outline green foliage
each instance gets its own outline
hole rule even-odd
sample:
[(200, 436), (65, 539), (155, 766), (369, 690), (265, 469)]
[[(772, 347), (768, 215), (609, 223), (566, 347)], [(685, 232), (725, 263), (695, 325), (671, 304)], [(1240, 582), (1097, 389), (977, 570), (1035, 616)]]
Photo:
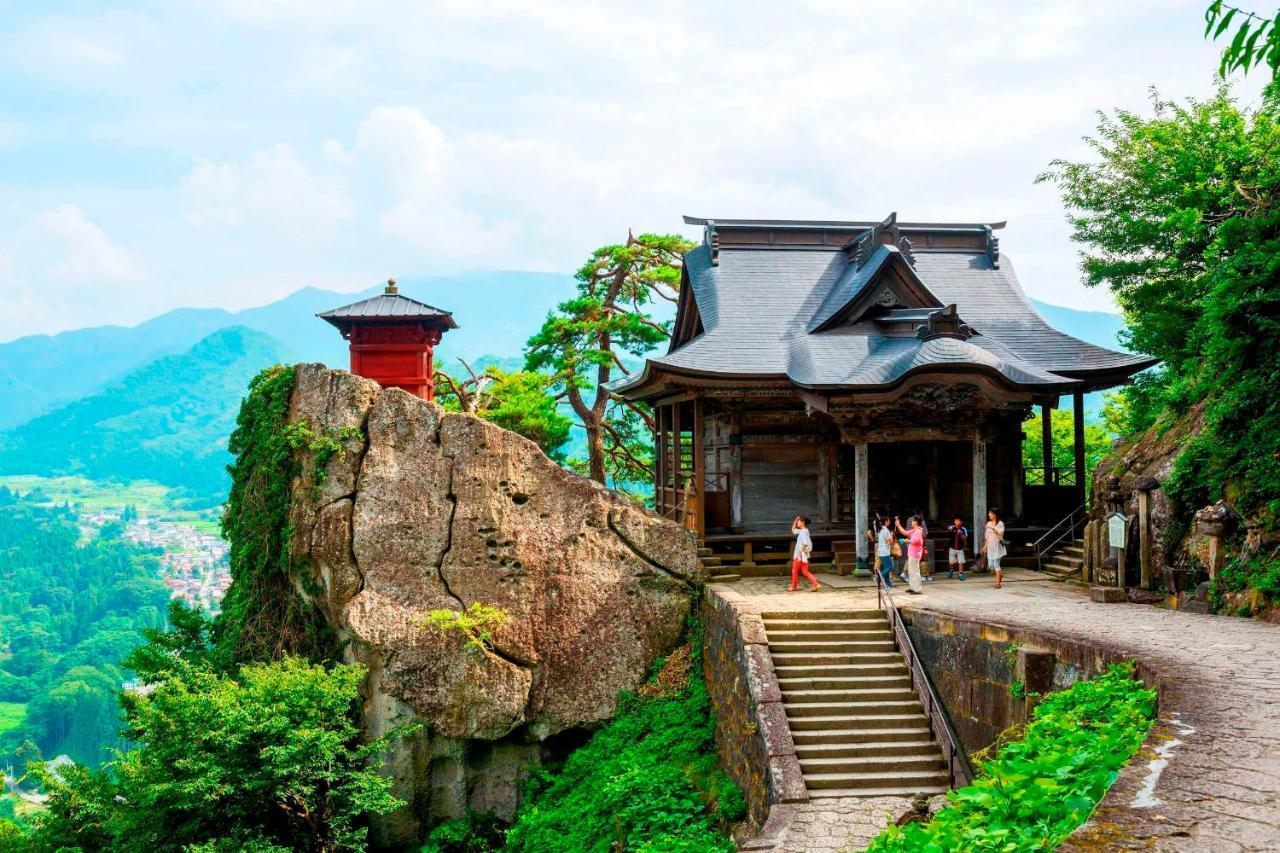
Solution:
[(230, 543), (231, 582), (213, 633), (221, 665), (299, 655), (315, 660), (325, 660), (332, 652), (332, 640), (316, 610), (298, 595), (292, 581), (293, 569), (289, 546), (292, 531), (288, 517), (291, 484), (302, 469), (293, 451), (305, 441), (316, 441), (322, 453), (336, 453), (337, 438), (317, 438), (309, 429), (304, 432), (288, 425), (288, 411), (296, 374), (292, 369), (277, 365), (258, 374), (251, 382), (228, 445), (235, 459), (229, 469), (233, 479), (222, 524), (223, 537)]
[(745, 816), (746, 804), (742, 793), (718, 767), (714, 745), (714, 720), (701, 670), (699, 627), (693, 628), (690, 642), (694, 657), (686, 686), (672, 696), (647, 699), (624, 693), (614, 718), (569, 757), (558, 773), (536, 772), (529, 781), (526, 797), (507, 836), (507, 849), (526, 853), (551, 853), (566, 850), (605, 853), (616, 851), (733, 851), (733, 842), (718, 831)]
[[(1074, 414), (1072, 410), (1052, 409), (1050, 420), (1053, 449), (1053, 463), (1055, 467), (1071, 469), (1074, 465)], [(1111, 448), (1112, 437), (1104, 424), (1086, 422), (1084, 431), (1086, 482), (1091, 482), (1093, 472)], [(1043, 442), (1041, 415), (1037, 413), (1023, 424), (1022, 465), (1028, 468), (1041, 468), (1043, 464), (1042, 454)]]
[(421, 853), (487, 853), (504, 849), (505, 831), (499, 821), (491, 813), (477, 814), (469, 811), (464, 817), (444, 822), (436, 827), (429, 835)]
[(948, 793), (948, 804), (929, 823), (887, 828), (867, 849), (868, 853), (990, 851), (1013, 853), (1053, 850), (1085, 820), (1143, 741), (1154, 718), (1157, 695), (1134, 680), (1132, 665), (1113, 665), (1106, 674), (1045, 698), (1036, 710), (1021, 739), (1002, 745), (996, 757), (982, 763), (980, 775), (971, 785)]
[(1164, 359), (1164, 370), (1151, 372), (1125, 393), (1128, 410), (1122, 419), (1131, 437), (1142, 428), (1171, 423), (1203, 404), (1204, 426), (1183, 448), (1164, 487), (1176, 518), (1187, 519), (1195, 509), (1223, 497), (1266, 531), (1280, 523), (1280, 396), (1275, 393), (1280, 366), (1280, 170), (1280, 92), (1274, 83), (1255, 110), (1240, 110), (1224, 86), (1209, 100), (1177, 104), (1154, 96), (1151, 118), (1124, 111), (1103, 118), (1091, 143), (1097, 159), (1080, 163), (1057, 161), (1041, 179), (1057, 182), (1072, 213), (1075, 240), (1085, 245), (1083, 267), (1089, 284), (1107, 284), (1124, 310), (1133, 347)]
[(474, 602), (464, 611), (442, 609), (432, 610), (427, 614), (426, 625), (437, 630), (449, 632), (458, 632), (466, 637), (466, 646), (484, 650), (493, 650), (492, 639), (493, 631), (508, 623), (511, 618), (508, 612), (499, 607)]
[(33, 832), (25, 848), (39, 852), (66, 849), (138, 851), (227, 850), (352, 851), (366, 849), (365, 815), (387, 813), (402, 804), (390, 794), (390, 783), (367, 765), (389, 745), (384, 738), (362, 746), (355, 715), (363, 667), (338, 665), (329, 670), (295, 658), (243, 666), (233, 674), (221, 674), (174, 657), (170, 668), (145, 691), (120, 694), (132, 746), (97, 771), (75, 766), (60, 769), (61, 778), (44, 772), (43, 785), (50, 796), (46, 810), (33, 819)]
[(456, 377), (442, 371), (436, 372), (437, 400), (446, 410), (476, 414), (504, 428), (515, 432), (537, 443), (548, 456), (557, 461), (563, 461), (563, 447), (570, 438), (571, 420), (559, 410), (557, 398), (551, 391), (555, 379), (540, 373), (529, 371), (506, 371), (495, 365), (489, 365), (477, 374), (466, 361), (458, 359), (469, 374), (468, 378)]
[(1268, 555), (1258, 554), (1231, 558), (1216, 574), (1209, 584), (1209, 600), (1215, 612), (1221, 612), (1224, 608), (1224, 593), (1242, 591), (1248, 589), (1254, 590), (1270, 603), (1280, 603), (1280, 552), (1273, 552)]
[(1238, 26), (1223, 52), (1219, 72), (1224, 77), (1236, 70), (1247, 72), (1261, 64), (1266, 63), (1274, 79), (1280, 72), (1280, 11), (1272, 20), (1215, 0), (1207, 8), (1205, 14), (1206, 25), (1205, 37), (1216, 41), (1230, 30), (1233, 23)]
[(319, 498), (320, 488), (327, 478), (329, 462), (336, 457), (341, 461), (345, 460), (349, 444), (356, 443), (363, 446), (365, 436), (361, 428), (352, 426), (340, 429), (317, 433), (307, 421), (283, 424), (282, 434), (286, 444), (293, 450), (306, 449), (312, 456), (312, 498)]
[[(648, 307), (656, 298), (675, 302), (680, 284), (682, 257), (694, 245), (678, 235), (629, 235), (625, 243), (598, 248), (576, 275), (578, 293), (549, 314), (540, 329), (527, 342), (525, 369), (547, 373), (566, 396), (587, 435), (587, 475), (603, 484), (609, 477), (609, 458), (615, 471), (626, 472), (643, 463), (643, 455), (651, 440), (646, 432), (638, 442), (634, 423), (626, 423), (624, 412), (630, 409), (648, 426), (646, 412), (610, 397), (604, 386), (616, 377), (615, 370), (625, 372), (623, 357), (642, 357), (670, 337), (670, 324), (656, 322), (649, 316)], [(647, 472), (630, 480), (614, 480), (621, 483), (648, 480)]]
[(286, 356), (282, 344), (267, 336), (239, 326), (214, 332), (184, 353), (160, 357), (103, 389), (36, 418), (0, 436), (0, 473), (59, 475), (80, 474), (96, 480), (149, 480), (186, 489), (203, 507), (219, 504), (226, 492), (227, 436), (231, 429), (236, 404), (254, 373)]
[(97, 766), (107, 749), (120, 743), (114, 693), (125, 677), (118, 663), (140, 639), (139, 630), (160, 626), (170, 593), (160, 580), (156, 554), (123, 538), (123, 529), (117, 524), (103, 526), (94, 538), (83, 540), (76, 514), (68, 506), (47, 506), (6, 491), (0, 509), (0, 557), (5, 579), (0, 586), (0, 701), (5, 712), (0, 728), (0, 754), (8, 756), (25, 741), (32, 741), (49, 755), (67, 754), (75, 760)]

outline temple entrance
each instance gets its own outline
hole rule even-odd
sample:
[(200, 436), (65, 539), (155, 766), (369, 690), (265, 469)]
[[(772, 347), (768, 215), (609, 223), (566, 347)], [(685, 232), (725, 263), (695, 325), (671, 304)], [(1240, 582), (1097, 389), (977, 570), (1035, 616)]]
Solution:
[(904, 519), (914, 512), (921, 512), (930, 528), (942, 530), (956, 514), (967, 520), (972, 513), (973, 446), (971, 441), (912, 441), (900, 442), (870, 443), (868, 447), (868, 489), (870, 513), (887, 511)]

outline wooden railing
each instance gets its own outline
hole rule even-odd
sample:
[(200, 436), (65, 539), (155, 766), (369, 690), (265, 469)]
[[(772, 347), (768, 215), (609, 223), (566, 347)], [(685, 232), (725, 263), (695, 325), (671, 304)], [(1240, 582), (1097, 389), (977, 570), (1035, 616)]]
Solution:
[(1023, 484), (1027, 486), (1076, 486), (1076, 473), (1073, 466), (1057, 466), (1047, 469), (1040, 467), (1026, 467), (1022, 469), (1023, 477)]
[(965, 750), (953, 728), (943, 705), (923, 667), (910, 636), (906, 629), (892, 595), (885, 587), (880, 573), (873, 571), (877, 584), (877, 598), (879, 607), (887, 613), (896, 642), (910, 673), (911, 682), (920, 700), (934, 736), (942, 750), (954, 788), (963, 787), (971, 783), (974, 777), (974, 772)]

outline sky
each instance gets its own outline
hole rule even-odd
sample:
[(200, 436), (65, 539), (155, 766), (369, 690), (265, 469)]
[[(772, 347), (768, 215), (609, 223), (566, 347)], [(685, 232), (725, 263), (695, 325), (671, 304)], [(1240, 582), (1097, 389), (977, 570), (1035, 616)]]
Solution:
[[(903, 220), (1009, 221), (1000, 241), (1030, 296), (1069, 307), (1112, 310), (1108, 293), (1083, 287), (1058, 191), (1034, 180), (1054, 158), (1081, 159), (1099, 109), (1145, 110), (1151, 85), (1170, 98), (1210, 93), (1219, 50), (1202, 39), (1204, 0), (1097, 2), (742, 2), (638, 3), (278, 0), (179, 0), (110, 4), (0, 1), (0, 340), (106, 323), (135, 324), (175, 306), (242, 308), (274, 301), (305, 285), (352, 292), (384, 279), (482, 269), (573, 271), (596, 246), (624, 239), (628, 230), (699, 234), (679, 217), (879, 219), (896, 210)], [(1237, 87), (1243, 101), (1257, 100), (1257, 80)]]

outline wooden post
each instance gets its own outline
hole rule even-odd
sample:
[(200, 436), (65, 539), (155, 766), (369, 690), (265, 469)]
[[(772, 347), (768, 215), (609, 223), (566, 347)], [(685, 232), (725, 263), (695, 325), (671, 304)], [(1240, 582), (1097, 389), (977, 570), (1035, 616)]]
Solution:
[(666, 461), (667, 441), (666, 426), (668, 410), (668, 406), (657, 406), (655, 412), (656, 438), (655, 480), (655, 509), (659, 515), (665, 516), (666, 500), (665, 496), (666, 482)]
[(702, 396), (697, 396), (693, 401), (692, 447), (693, 463), (692, 481), (693, 485), (692, 494), (694, 502), (694, 527), (698, 540), (702, 541), (705, 535), (705, 435), (704, 402)]
[(743, 456), (742, 451), (742, 414), (740, 409), (735, 408), (729, 412), (729, 482), (730, 495), (731, 530), (739, 533), (742, 529), (743, 492), (742, 487)]
[(1073, 414), (1074, 426), (1073, 435), (1074, 469), (1076, 484), (1076, 506), (1084, 505), (1086, 498), (1085, 431), (1084, 402), (1083, 393), (1078, 391), (1073, 394)]
[(866, 441), (859, 441), (854, 444), (855, 512), (855, 536), (857, 543), (858, 560), (865, 561), (869, 559), (869, 544), (864, 533), (869, 525), (868, 446)]
[(1138, 506), (1139, 540), (1140, 580), (1141, 589), (1151, 589), (1151, 574), (1152, 554), (1150, 524), (1150, 495), (1148, 491), (1137, 490)]
[(980, 434), (975, 434), (973, 445), (972, 475), (973, 483), (972, 493), (973, 505), (973, 525), (972, 529), (976, 533), (984, 529), (987, 512), (987, 448), (986, 443)]
[(673, 438), (672, 471), (672, 501), (675, 505), (680, 499), (682, 483), (681, 484), (682, 444), (681, 403), (674, 403), (672, 407), (672, 434)]
[(830, 484), (831, 480), (830, 473), (832, 465), (833, 449), (830, 444), (818, 444), (817, 451), (816, 504), (817, 516), (830, 528), (832, 520)]
[(1082, 579), (1085, 584), (1091, 583), (1093, 577), (1094, 563), (1094, 549), (1093, 530), (1096, 522), (1091, 520), (1087, 522), (1084, 528), (1083, 535), (1084, 544), (1083, 549), (1084, 556), (1082, 568)]
[(1056, 484), (1052, 481), (1053, 459), (1052, 434), (1052, 409), (1047, 405), (1041, 405), (1042, 427), (1042, 466), (1044, 474), (1044, 486), (1050, 486)]
[(941, 520), (938, 516), (939, 512), (938, 499), (938, 446), (935, 442), (930, 444), (930, 450), (928, 462), (926, 466), (927, 492), (927, 505), (925, 509), (928, 514), (928, 518), (941, 526)]
[(1024, 484), (1023, 449), (1023, 442), (1025, 438), (1022, 422), (1018, 422), (1013, 425), (1014, 438), (1010, 443), (1011, 450), (1014, 455), (1012, 490), (1012, 498), (1011, 515), (1021, 520), (1024, 512), (1023, 491)]

